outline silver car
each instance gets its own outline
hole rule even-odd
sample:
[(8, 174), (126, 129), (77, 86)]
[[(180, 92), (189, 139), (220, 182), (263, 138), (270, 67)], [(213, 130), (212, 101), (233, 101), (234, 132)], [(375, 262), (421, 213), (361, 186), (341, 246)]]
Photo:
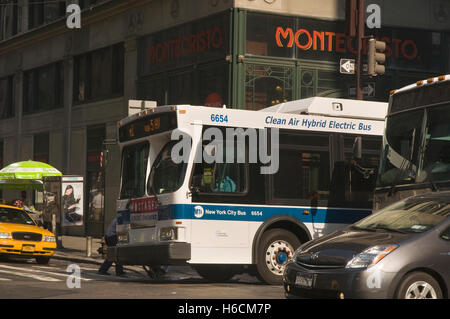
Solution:
[(448, 298), (450, 286), (450, 191), (415, 196), (396, 203), (344, 229), (304, 244), (296, 252), (292, 262), (287, 265), (283, 277), (286, 297), (373, 298), (428, 299)]

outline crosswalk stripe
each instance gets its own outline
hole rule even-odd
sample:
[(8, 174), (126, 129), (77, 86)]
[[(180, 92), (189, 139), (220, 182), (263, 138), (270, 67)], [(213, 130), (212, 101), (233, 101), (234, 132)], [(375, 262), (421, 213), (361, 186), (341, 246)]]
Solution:
[(0, 276), (0, 281), (11, 281), (11, 279), (7, 278), (1, 278)]
[[(14, 267), (12, 266), (0, 265), (0, 267), (8, 269), (24, 271), (39, 273), (40, 273), (57, 276), (69, 277), (72, 274), (68, 273), (64, 274), (65, 273), (50, 272), (41, 270), (37, 270), (24, 268)], [(85, 281), (89, 281), (92, 279), (82, 278), (81, 279), (81, 280)]]
[(0, 273), (12, 274), (13, 275), (30, 278), (36, 279), (40, 281), (44, 281), (57, 282), (62, 281), (60, 280), (55, 278), (44, 276), (36, 275), (38, 274), (23, 273), (13, 272), (15, 271), (1, 270), (0, 268)]

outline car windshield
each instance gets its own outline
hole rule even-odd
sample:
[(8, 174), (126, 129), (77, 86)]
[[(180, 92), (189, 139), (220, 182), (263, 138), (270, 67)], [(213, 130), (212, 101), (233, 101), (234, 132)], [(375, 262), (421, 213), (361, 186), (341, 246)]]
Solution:
[(150, 173), (148, 187), (149, 185), (149, 193), (158, 195), (160, 194), (174, 192), (181, 186), (184, 181), (187, 163), (183, 161), (175, 161), (172, 157), (172, 149), (177, 142), (172, 141), (165, 145), (157, 157), (153, 165)]
[(398, 232), (408, 232), (422, 233), (434, 227), (450, 217), (450, 202), (434, 199), (414, 198), (405, 200), (395, 203), (353, 225), (359, 229), (372, 230), (379, 229)]
[(31, 225), (35, 225), (34, 221), (24, 212), (20, 210), (9, 208), (4, 207), (0, 207), (0, 223), (9, 223), (18, 224)]

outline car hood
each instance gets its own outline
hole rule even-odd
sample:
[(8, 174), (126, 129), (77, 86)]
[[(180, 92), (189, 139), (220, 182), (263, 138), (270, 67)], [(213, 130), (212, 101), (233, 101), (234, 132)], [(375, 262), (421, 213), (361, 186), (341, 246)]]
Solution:
[(354, 256), (373, 246), (391, 244), (396, 243), (412, 236), (412, 234), (403, 234), (380, 230), (372, 232), (359, 230), (353, 230), (349, 228), (331, 234), (312, 241), (302, 247), (302, 252), (297, 255), (297, 262), (301, 264), (317, 266), (344, 267)]
[(0, 232), (9, 232), (7, 233), (16, 232), (27, 232), (40, 233), (40, 234), (49, 236), (53, 235), (52, 233), (47, 230), (41, 228), (37, 226), (32, 225), (28, 225), (9, 223), (0, 223)]

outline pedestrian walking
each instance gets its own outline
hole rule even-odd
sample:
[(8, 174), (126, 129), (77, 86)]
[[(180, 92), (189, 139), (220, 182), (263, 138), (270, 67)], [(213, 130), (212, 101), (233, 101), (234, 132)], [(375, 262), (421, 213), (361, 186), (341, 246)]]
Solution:
[[(106, 232), (105, 236), (105, 240), (106, 244), (108, 247), (112, 247), (117, 245), (117, 235), (116, 230), (117, 222), (117, 218), (114, 218), (110, 224)], [(113, 262), (105, 259), (105, 260), (101, 266), (98, 271), (99, 274), (105, 275), (109, 275), (108, 271), (111, 266), (112, 266)], [(123, 270), (123, 266), (115, 262), (115, 266), (116, 274), (117, 276), (121, 276), (125, 274)]]

